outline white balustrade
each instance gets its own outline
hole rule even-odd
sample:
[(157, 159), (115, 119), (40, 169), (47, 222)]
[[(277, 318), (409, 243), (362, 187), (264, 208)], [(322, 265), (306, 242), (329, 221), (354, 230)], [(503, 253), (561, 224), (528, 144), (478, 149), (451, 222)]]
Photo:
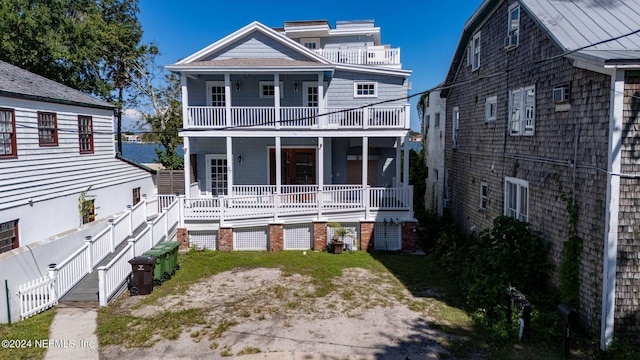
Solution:
[(282, 128), (310, 128), (318, 125), (318, 107), (283, 107), (280, 109), (281, 117), (280, 121)]
[(232, 119), (232, 127), (261, 128), (271, 128), (275, 127), (275, 108), (271, 107), (231, 107)]
[(205, 127), (207, 128), (226, 127), (226, 111), (225, 107), (194, 106), (188, 106), (188, 116), (187, 127)]

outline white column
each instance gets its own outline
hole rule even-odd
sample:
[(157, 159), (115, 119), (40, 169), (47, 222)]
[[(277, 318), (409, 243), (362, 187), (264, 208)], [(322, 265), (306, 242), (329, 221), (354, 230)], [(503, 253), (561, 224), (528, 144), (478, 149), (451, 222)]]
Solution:
[(408, 143), (409, 137), (409, 133), (407, 133), (404, 138), (403, 141), (404, 154), (403, 165), (403, 187), (406, 187), (405, 188), (409, 186), (409, 148)]
[(232, 137), (228, 136), (226, 138), (226, 143), (227, 165), (227, 182), (228, 190), (227, 192), (229, 196), (233, 196), (233, 186), (234, 180), (233, 176), (234, 174), (234, 156), (232, 148)]
[(187, 77), (184, 73), (181, 76), (181, 94), (182, 98), (183, 120), (183, 128), (188, 128), (189, 120), (189, 116), (188, 107), (189, 105), (188, 98)]
[(323, 189), (322, 188), (324, 184), (324, 138), (322, 137), (318, 137), (318, 152), (316, 168), (317, 168), (317, 182), (319, 189)]
[(401, 148), (402, 138), (397, 136), (396, 141), (396, 151), (395, 172), (396, 176), (394, 187), (398, 187), (400, 186), (401, 174)]
[(190, 170), (191, 166), (190, 159), (191, 161), (190, 154), (190, 137), (183, 137), (183, 150), (184, 154), (183, 158), (184, 170), (184, 192), (186, 197), (190, 197), (189, 191), (190, 191), (191, 180), (190, 175)]
[(275, 152), (276, 172), (275, 176), (276, 180), (276, 193), (279, 194), (281, 193), (281, 187), (282, 181), (281, 174), (282, 170), (281, 155), (281, 138), (278, 136), (276, 136), (275, 141)]
[[(319, 72), (318, 75), (318, 85), (317, 83), (318, 91), (318, 113), (323, 115), (326, 111), (324, 92), (324, 72)], [(320, 128), (327, 128), (327, 120), (326, 116), (321, 116), (318, 120), (318, 124)]]
[(228, 74), (224, 74), (225, 92), (225, 123), (227, 127), (230, 127), (232, 123), (231, 104), (231, 94), (232, 88), (230, 78), (230, 74), (226, 73)]
[(362, 138), (362, 184), (363, 188), (366, 188), (368, 184), (368, 136), (367, 138), (366, 136)]
[(275, 127), (276, 129), (280, 129), (281, 122), (280, 109), (280, 94), (283, 89), (280, 89), (279, 84), (279, 74), (277, 73), (275, 74), (274, 75), (274, 100), (275, 122)]

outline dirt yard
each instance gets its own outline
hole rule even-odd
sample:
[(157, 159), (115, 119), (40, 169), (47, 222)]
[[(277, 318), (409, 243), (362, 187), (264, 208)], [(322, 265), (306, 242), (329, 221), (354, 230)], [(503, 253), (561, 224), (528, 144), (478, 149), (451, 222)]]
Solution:
[(101, 359), (135, 358), (140, 359), (227, 359), (244, 354), (278, 352), (315, 353), (336, 355), (367, 356), (379, 359), (404, 355), (410, 359), (436, 359), (447, 353), (439, 344), (447, 335), (430, 328), (427, 315), (428, 305), (425, 299), (415, 298), (390, 274), (379, 275), (362, 269), (346, 269), (339, 281), (338, 290), (324, 296), (315, 294), (316, 287), (311, 279), (300, 275), (284, 276), (279, 269), (255, 268), (220, 273), (190, 287), (184, 295), (163, 297), (160, 303), (148, 305), (140, 303), (145, 296), (129, 297), (127, 292), (112, 305), (119, 312), (141, 317), (150, 316), (164, 310), (176, 311), (193, 308), (202, 309), (205, 316), (203, 325), (183, 327), (179, 338), (171, 341), (156, 335), (154, 345), (147, 348), (129, 348), (118, 346), (107, 346), (101, 350)]

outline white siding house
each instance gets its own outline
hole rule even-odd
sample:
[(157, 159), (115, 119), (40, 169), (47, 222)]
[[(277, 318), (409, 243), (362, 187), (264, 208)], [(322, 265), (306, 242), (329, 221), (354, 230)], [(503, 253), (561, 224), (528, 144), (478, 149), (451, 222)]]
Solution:
[[(326, 21), (285, 22), (284, 28), (273, 29), (255, 21), (168, 68), (182, 76), (184, 121), (185, 168), (189, 169), (185, 183), (192, 185), (185, 193), (196, 195), (186, 199), (185, 222), (192, 239), (217, 238), (216, 248), (223, 250), (242, 249), (247, 231), (255, 237), (245, 249), (287, 249), (289, 244), (317, 249), (327, 246), (326, 222), (356, 223), (364, 248), (374, 247), (372, 233), (377, 223), (393, 227), (394, 250), (411, 249), (413, 239), (400, 243), (402, 228), (409, 234), (415, 221), (412, 206), (412, 189), (408, 183), (409, 104), (407, 100), (409, 71), (402, 69), (399, 50), (380, 43), (380, 29), (371, 21), (340, 21), (333, 30)], [(311, 231), (287, 231), (289, 226), (313, 225)], [(305, 237), (291, 242), (290, 236)], [(254, 232), (245, 229), (258, 226)], [(400, 162), (403, 150), (405, 162)]]
[(446, 108), (446, 99), (441, 98), (439, 90), (430, 91), (427, 105), (424, 112), (422, 121), (423, 127), (423, 147), (425, 150), (425, 158), (427, 169), (427, 173), (425, 195), (425, 205), (426, 209), (441, 216), (443, 215), (443, 208), (447, 205), (448, 197), (444, 184), (445, 175), (444, 150), (445, 146), (444, 142), (446, 138), (445, 130)]
[[(82, 246), (86, 235), (94, 235), (107, 225), (107, 220), (124, 211), (145, 195), (155, 195), (155, 186), (150, 172), (117, 157), (114, 148), (113, 122), (114, 106), (45, 78), (0, 61), (0, 282), (7, 280), (13, 293), (17, 286), (46, 273), (48, 264), (61, 261)], [(82, 193), (86, 204), (85, 213), (81, 216), (79, 204)], [(1, 305), (0, 322), (6, 322), (7, 310)]]

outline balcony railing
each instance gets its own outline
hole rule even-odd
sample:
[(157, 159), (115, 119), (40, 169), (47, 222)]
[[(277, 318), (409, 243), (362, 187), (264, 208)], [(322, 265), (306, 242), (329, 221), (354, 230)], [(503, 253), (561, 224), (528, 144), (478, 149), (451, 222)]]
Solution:
[[(274, 129), (278, 128), (289, 129), (346, 128), (344, 129), (364, 128), (409, 129), (409, 105), (391, 107), (374, 107), (358, 109), (330, 108), (325, 109), (323, 113), (319, 113), (319, 109), (315, 107), (280, 107), (279, 121), (277, 121), (275, 107), (232, 107), (228, 109), (224, 107), (188, 106), (188, 117), (185, 123), (185, 129), (217, 129), (221, 128)], [(227, 122), (227, 114), (231, 115)]]
[(316, 49), (315, 52), (333, 62), (357, 65), (400, 65), (400, 49), (382, 48), (373, 48), (369, 47), (364, 49)]

